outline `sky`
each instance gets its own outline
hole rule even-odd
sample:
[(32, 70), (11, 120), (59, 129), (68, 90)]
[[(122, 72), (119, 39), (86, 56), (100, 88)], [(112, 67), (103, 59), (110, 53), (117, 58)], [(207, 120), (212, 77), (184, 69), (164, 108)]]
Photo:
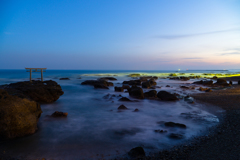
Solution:
[(138, 0), (52, 0), (20, 0), (0, 0), (0, 69), (23, 69), (26, 67), (42, 67), (50, 69), (85, 69), (96, 70), (154, 70), (197, 69), (240, 69), (240, 0)]

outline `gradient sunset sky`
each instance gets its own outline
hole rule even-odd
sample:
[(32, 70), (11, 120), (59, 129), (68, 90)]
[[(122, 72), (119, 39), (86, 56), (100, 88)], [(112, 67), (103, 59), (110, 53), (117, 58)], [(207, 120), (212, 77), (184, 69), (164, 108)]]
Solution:
[(14, 0), (0, 0), (0, 69), (24, 69), (24, 67), (46, 67), (49, 69), (79, 69), (132, 70), (159, 70), (192, 69), (240, 69), (240, 0), (126, 0), (74, 0), (70, 1), (54, 0)]

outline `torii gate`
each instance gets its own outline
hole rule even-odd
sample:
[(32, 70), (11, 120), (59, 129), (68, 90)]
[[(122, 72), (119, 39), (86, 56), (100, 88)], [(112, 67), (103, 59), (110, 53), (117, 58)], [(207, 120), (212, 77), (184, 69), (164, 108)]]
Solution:
[(30, 82), (32, 82), (32, 79), (31, 75), (32, 77), (32, 72), (41, 72), (41, 80), (43, 83), (43, 72), (47, 72), (45, 70), (48, 68), (24, 68), (28, 71), (26, 72), (30, 72)]

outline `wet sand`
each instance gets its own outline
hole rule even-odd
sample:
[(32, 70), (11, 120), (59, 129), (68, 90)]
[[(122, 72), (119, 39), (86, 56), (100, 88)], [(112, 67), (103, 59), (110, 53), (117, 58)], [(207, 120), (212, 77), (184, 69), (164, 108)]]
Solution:
[[(195, 94), (191, 95), (195, 100), (196, 103), (204, 103), (210, 106), (212, 105), (217, 106), (225, 110), (219, 117), (220, 121), (219, 125), (215, 127), (209, 129), (207, 135), (195, 138), (187, 143), (171, 148), (173, 149), (161, 151), (158, 153), (148, 157), (145, 159), (159, 159), (172, 160), (178, 159), (201, 160), (205, 159), (210, 160), (240, 160), (240, 85), (234, 85), (230, 88), (225, 90), (220, 90), (207, 93)], [(227, 80), (236, 81), (240, 80), (240, 77), (230, 77), (225, 79)]]

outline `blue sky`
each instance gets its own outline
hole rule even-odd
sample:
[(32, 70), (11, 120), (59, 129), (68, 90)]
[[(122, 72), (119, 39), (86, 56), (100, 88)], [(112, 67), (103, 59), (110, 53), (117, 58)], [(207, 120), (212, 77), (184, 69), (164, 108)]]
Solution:
[(145, 0), (79, 0), (65, 1), (59, 0), (23, 1), (0, 0), (0, 69), (22, 69), (25, 67), (46, 67), (50, 69), (95, 69), (152, 70), (175, 69), (240, 69), (240, 0), (153, 0), (149, 1)]

